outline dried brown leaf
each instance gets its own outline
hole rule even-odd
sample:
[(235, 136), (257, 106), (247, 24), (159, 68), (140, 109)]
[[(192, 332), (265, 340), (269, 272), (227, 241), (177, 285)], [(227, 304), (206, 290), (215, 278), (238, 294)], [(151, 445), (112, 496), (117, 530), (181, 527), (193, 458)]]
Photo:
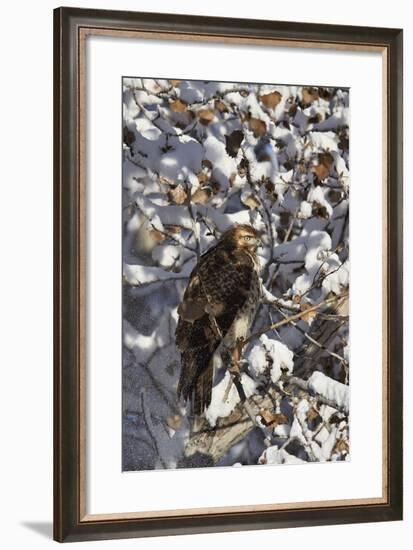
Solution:
[(210, 124), (213, 120), (215, 117), (215, 112), (209, 109), (206, 109), (198, 111), (197, 115), (201, 124), (206, 125)]
[(318, 161), (321, 165), (322, 164), (328, 168), (331, 169), (332, 166), (334, 162), (334, 157), (328, 152), (323, 152), (325, 153), (320, 153), (318, 156)]
[(311, 103), (319, 97), (318, 90), (313, 88), (304, 88), (302, 93), (303, 103), (307, 105), (311, 104)]
[(203, 184), (208, 182), (210, 178), (209, 175), (204, 172), (201, 172), (197, 174), (197, 177), (200, 184)]
[(329, 89), (321, 87), (319, 87), (318, 90), (319, 97), (320, 97), (327, 100), (331, 98), (331, 92)]
[(161, 175), (159, 178), (160, 183), (164, 185), (173, 186), (175, 185), (173, 180), (171, 180), (171, 179)]
[(204, 205), (208, 203), (210, 199), (212, 194), (212, 190), (208, 187), (204, 187), (202, 188), (198, 188), (192, 196), (191, 198), (193, 203), (202, 204)]
[(326, 206), (322, 205), (316, 201), (314, 201), (313, 204), (312, 211), (312, 215), (325, 219), (329, 219), (329, 214), (327, 210)]
[(187, 111), (187, 107), (188, 107), (187, 103), (179, 99), (177, 99), (172, 102), (171, 101), (170, 107), (173, 112), (179, 113), (183, 113)]
[(320, 416), (319, 413), (315, 407), (310, 407), (312, 408), (309, 408), (306, 414), (306, 417), (309, 421), (314, 420), (318, 417)]
[(171, 234), (180, 234), (182, 231), (182, 227), (178, 225), (166, 225), (164, 226), (166, 231)]
[(176, 430), (178, 429), (182, 422), (182, 416), (178, 415), (172, 415), (166, 418), (166, 422), (169, 428)]
[(155, 229), (149, 229), (149, 234), (151, 238), (155, 243), (159, 244), (165, 241), (166, 237), (164, 234), (159, 231)]
[(134, 142), (136, 138), (135, 133), (125, 126), (123, 128), (123, 140), (126, 145), (130, 147)]
[(251, 117), (249, 120), (249, 128), (253, 133), (255, 137), (261, 137), (265, 135), (267, 131), (266, 123), (263, 121), (257, 118)]
[(284, 414), (280, 413), (275, 413), (269, 410), (263, 409), (260, 413), (262, 423), (266, 426), (270, 426), (274, 427), (281, 424), (288, 424), (288, 418)]
[[(317, 310), (314, 310), (300, 316), (302, 317), (300, 318), (308, 323), (309, 323), (315, 318), (317, 314)], [(301, 311), (305, 311), (313, 307), (310, 303), (305, 303), (301, 305)]]
[(333, 425), (334, 424), (339, 424), (343, 419), (342, 415), (339, 413), (334, 413), (329, 419), (329, 423)]
[(316, 178), (319, 183), (326, 179), (330, 174), (331, 169), (333, 165), (334, 159), (331, 154), (327, 152), (328, 153), (322, 153), (318, 155), (318, 165), (313, 168), (313, 172), (316, 174)]
[(308, 123), (312, 124), (316, 124), (322, 121), (323, 116), (319, 113), (317, 113), (314, 115), (309, 117), (308, 119)]
[(348, 453), (349, 449), (349, 445), (348, 444), (344, 439), (341, 439), (337, 441), (333, 450), (333, 452), (341, 452)]
[(171, 203), (178, 204), (184, 204), (187, 199), (187, 194), (186, 192), (181, 185), (169, 189), (168, 194), (168, 198)]
[(264, 105), (264, 106), (268, 108), (273, 109), (279, 104), (282, 98), (282, 96), (278, 91), (274, 91), (274, 92), (264, 95), (261, 96), (260, 99)]
[(292, 116), (294, 116), (296, 114), (298, 107), (297, 103), (293, 102), (289, 108), (288, 109), (288, 114)]
[(319, 164), (313, 168), (313, 172), (314, 172), (318, 181), (321, 182), (329, 176), (329, 172), (330, 172), (329, 168), (327, 167), (323, 164)]
[(228, 112), (228, 108), (225, 103), (221, 100), (220, 99), (216, 99), (214, 105), (216, 110), (217, 110), (222, 113), (227, 112)]
[(234, 130), (230, 135), (225, 136), (226, 140), (226, 151), (228, 155), (232, 157), (236, 157), (239, 149), (244, 138), (243, 132), (239, 130)]
[(247, 206), (249, 207), (247, 208), (253, 209), (258, 208), (260, 205), (259, 201), (251, 194), (245, 198), (242, 199), (243, 204)]
[(211, 180), (213, 181), (210, 181), (210, 185), (213, 194), (217, 194), (220, 190), (221, 186), (220, 186), (219, 182), (215, 181)]
[(268, 179), (265, 183), (265, 188), (268, 194), (269, 193), (274, 193), (275, 189), (275, 186), (273, 182), (272, 182)]

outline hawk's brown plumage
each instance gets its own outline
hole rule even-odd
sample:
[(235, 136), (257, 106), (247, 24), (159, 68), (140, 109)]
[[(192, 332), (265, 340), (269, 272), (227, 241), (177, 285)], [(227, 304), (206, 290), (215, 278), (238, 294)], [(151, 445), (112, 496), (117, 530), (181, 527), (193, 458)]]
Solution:
[(247, 336), (259, 296), (260, 288), (256, 250), (260, 242), (259, 236), (255, 229), (248, 225), (237, 225), (225, 232), (216, 245), (202, 256), (191, 274), (189, 282), (178, 310), (179, 319), (176, 331), (176, 342), (181, 354), (181, 371), (178, 386), (178, 394), (191, 401), (193, 413), (200, 415), (210, 403), (213, 379), (213, 354), (234, 348), (238, 338)]

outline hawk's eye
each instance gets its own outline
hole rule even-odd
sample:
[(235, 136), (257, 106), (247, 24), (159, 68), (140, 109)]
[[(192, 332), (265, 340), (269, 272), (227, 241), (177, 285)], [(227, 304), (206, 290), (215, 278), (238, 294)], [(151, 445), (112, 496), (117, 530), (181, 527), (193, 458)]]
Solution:
[(245, 238), (244, 239), (247, 241), (251, 240), (252, 237), (247, 235), (243, 237)]

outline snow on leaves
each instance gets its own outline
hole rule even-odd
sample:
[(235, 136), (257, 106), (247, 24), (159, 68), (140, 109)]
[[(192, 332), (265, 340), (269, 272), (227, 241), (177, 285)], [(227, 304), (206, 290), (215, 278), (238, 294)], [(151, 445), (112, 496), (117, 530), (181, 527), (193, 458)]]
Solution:
[(260, 343), (254, 346), (249, 353), (248, 360), (251, 368), (256, 375), (264, 374), (268, 369), (271, 380), (275, 383), (280, 379), (283, 373), (291, 373), (293, 368), (293, 352), (286, 346), (282, 342), (269, 338), (265, 334), (260, 337)]

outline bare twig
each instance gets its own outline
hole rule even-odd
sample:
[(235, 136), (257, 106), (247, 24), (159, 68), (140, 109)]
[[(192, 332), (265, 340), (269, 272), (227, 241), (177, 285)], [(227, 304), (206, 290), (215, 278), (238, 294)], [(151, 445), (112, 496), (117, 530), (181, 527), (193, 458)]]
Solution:
[[(346, 366), (347, 362), (343, 357), (336, 353), (331, 351), (325, 346), (320, 343), (312, 337), (305, 331), (294, 321), (289, 321), (294, 327), (297, 330), (302, 333), (305, 338), (316, 346), (324, 351), (329, 355), (337, 359)], [(287, 316), (281, 309), (277, 304), (275, 304), (280, 314), (285, 318), (287, 318)]]
[(244, 340), (244, 346), (245, 345), (269, 331), (274, 330), (280, 327), (297, 320), (310, 313), (317, 310), (322, 307), (338, 301), (342, 299), (347, 297), (348, 293), (345, 293), (339, 296), (335, 296), (332, 298), (324, 300), (318, 304), (297, 313), (293, 315), (264, 328), (256, 333), (252, 334)]
[(341, 262), (339, 266), (335, 269), (325, 274), (323, 272), (318, 280), (318, 275), (319, 275), (323, 266), (331, 256), (332, 254), (336, 253), (341, 246), (340, 242), (335, 249), (322, 261), (317, 270), (313, 278), (313, 281), (310, 287), (301, 295), (302, 297), (306, 295), (314, 288), (318, 285), (322, 283), (325, 279), (334, 273), (340, 270), (344, 263), (345, 262)]
[(166, 231), (161, 229), (153, 224), (152, 222), (148, 220), (154, 230), (159, 232), (161, 234), (175, 242), (178, 245), (198, 255), (198, 251), (192, 248), (191, 246), (187, 245), (184, 239), (177, 238), (176, 235), (174, 235)]
[[(180, 412), (177, 406), (170, 397), (165, 389), (162, 385), (156, 378), (153, 374), (150, 368), (144, 363), (141, 362), (137, 364), (143, 369), (150, 379), (154, 387), (158, 392), (165, 402), (170, 408), (174, 414), (179, 414)], [(148, 362), (150, 363), (153, 358), (155, 354), (152, 354)]]
[(169, 468), (166, 462), (163, 458), (161, 454), (157, 439), (154, 433), (154, 428), (150, 412), (148, 409), (146, 401), (146, 395), (145, 388), (142, 388), (140, 393), (143, 416), (147, 428), (148, 434), (149, 434), (155, 448), (156, 453), (164, 469)]
[(305, 264), (304, 260), (283, 260), (275, 258), (274, 257), (274, 261), (278, 264), (286, 264), (284, 265), (293, 264), (300, 264), (304, 265)]
[(202, 253), (200, 240), (199, 233), (199, 227), (197, 224), (193, 210), (192, 204), (190, 199), (191, 195), (190, 187), (186, 182), (186, 190), (187, 200), (186, 202), (188, 210), (189, 215), (191, 219), (192, 226), (192, 230), (194, 237), (196, 245), (196, 253), (198, 260)]
[(132, 283), (129, 281), (127, 281), (127, 284), (132, 287), (137, 287), (142, 288), (151, 285), (161, 284), (174, 282), (179, 281), (188, 280), (189, 276), (190, 275), (185, 275), (187, 276), (180, 276), (162, 279), (159, 279), (142, 283)]
[(288, 228), (284, 237), (283, 243), (289, 242), (288, 241), (291, 233), (299, 211), (299, 208), (297, 208), (293, 217), (292, 218)]
[(162, 118), (159, 112), (154, 118), (151, 118), (146, 109), (142, 106), (138, 100), (134, 91), (132, 89), (132, 94), (134, 98), (136, 104), (143, 114), (145, 118), (160, 130), (166, 135), (170, 137), (180, 137), (189, 134), (196, 125), (198, 121), (195, 117), (194, 122), (182, 131), (180, 132), (168, 132), (156, 121), (161, 120), (170, 126), (169, 122), (165, 121)]
[(197, 250), (186, 244), (185, 240), (177, 237), (177, 236), (166, 231), (160, 228), (153, 223), (151, 219), (141, 207), (135, 201), (134, 205), (136, 208), (149, 223), (153, 229), (168, 238), (175, 242), (177, 245), (181, 246), (186, 249), (195, 254), (197, 254)]
[(253, 181), (250, 170), (250, 163), (246, 155), (245, 150), (241, 147), (242, 152), (246, 167), (246, 177), (249, 184), (254, 194), (254, 198), (258, 201), (265, 215), (266, 220), (265, 222), (268, 234), (270, 238), (270, 256), (267, 263), (267, 269), (272, 262), (274, 258), (275, 238), (274, 229), (274, 225), (271, 212), (268, 208), (264, 198), (263, 200), (260, 194), (256, 182)]
[(278, 298), (271, 293), (263, 284), (262, 286), (262, 290), (261, 303), (266, 305), (275, 306), (275, 307), (285, 309), (296, 312), (300, 311), (300, 306), (297, 304), (290, 305), (285, 303), (282, 298)]

